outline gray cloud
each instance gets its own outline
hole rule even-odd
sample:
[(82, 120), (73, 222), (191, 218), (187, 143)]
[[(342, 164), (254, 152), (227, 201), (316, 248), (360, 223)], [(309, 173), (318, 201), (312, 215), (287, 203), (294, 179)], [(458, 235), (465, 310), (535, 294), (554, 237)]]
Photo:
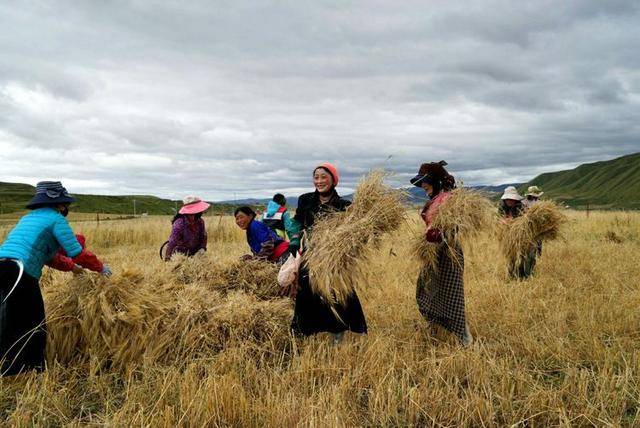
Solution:
[(0, 52), (0, 126), (1, 180), (33, 183), (44, 178), (63, 178), (73, 192), (146, 193), (175, 197), (194, 192), (213, 199), (267, 195), (279, 190), (292, 194), (310, 188), (311, 169), (320, 161), (334, 161), (340, 169), (345, 192), (353, 188), (359, 177), (374, 166), (395, 170), (394, 184), (406, 183), (421, 161), (447, 159), (452, 170), (468, 184), (491, 184), (524, 180), (542, 172), (640, 151), (640, 61), (635, 49), (640, 45), (640, 11), (636, 1), (584, 1), (515, 3), (507, 1), (475, 2), (420, 2), (401, 2), (179, 2), (47, 2), (0, 6)]

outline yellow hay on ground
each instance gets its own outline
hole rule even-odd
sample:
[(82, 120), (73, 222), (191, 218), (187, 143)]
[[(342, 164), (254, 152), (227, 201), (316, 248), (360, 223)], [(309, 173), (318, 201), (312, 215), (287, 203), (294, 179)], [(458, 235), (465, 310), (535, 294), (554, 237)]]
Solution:
[(173, 258), (168, 264), (168, 275), (178, 283), (191, 284), (199, 284), (205, 287), (225, 294), (234, 290), (242, 290), (264, 300), (278, 298), (279, 286), (277, 280), (279, 268), (276, 264), (261, 260), (238, 261), (228, 264), (221, 264), (213, 263), (203, 255), (197, 255), (193, 257), (185, 257), (180, 255)]
[(257, 297), (238, 290), (226, 296), (199, 284), (181, 284), (160, 275), (143, 276), (140, 272), (125, 271), (109, 280), (93, 275), (77, 276), (67, 283), (58, 284), (45, 289), (45, 300), (48, 316), (49, 344), (48, 348), (50, 361), (56, 360), (64, 364), (84, 362), (91, 360), (118, 370), (143, 364), (183, 364), (197, 358), (210, 358), (222, 349), (241, 341), (260, 347), (264, 342), (278, 347), (270, 352), (281, 352), (288, 345), (291, 305), (287, 298), (262, 301)]
[(567, 217), (555, 203), (548, 201), (541, 201), (526, 210), (521, 216), (516, 218), (501, 225), (499, 229), (499, 238), (502, 252), (510, 265), (518, 265), (522, 264), (530, 249), (539, 241), (544, 241), (555, 240), (560, 236), (561, 228), (567, 221)]
[(344, 303), (348, 296), (352, 294), (359, 278), (364, 276), (365, 264), (376, 245), (377, 240), (384, 234), (398, 229), (405, 217), (405, 210), (402, 204), (403, 193), (384, 185), (385, 172), (373, 171), (362, 179), (356, 188), (353, 203), (346, 211), (324, 216), (315, 222), (309, 241), (305, 257), (309, 267), (313, 291), (322, 296), (329, 302)]
[(277, 279), (279, 268), (276, 264), (261, 260), (250, 260), (248, 261), (238, 261), (221, 269), (221, 274), (216, 281), (210, 281), (209, 286), (213, 289), (225, 292), (233, 290), (241, 290), (251, 294), (256, 297), (264, 300), (278, 298), (278, 293), (280, 289)]
[[(476, 191), (464, 188), (453, 189), (451, 196), (439, 207), (430, 227), (440, 230), (450, 255), (455, 261), (457, 254), (454, 250), (456, 241), (464, 244), (468, 243), (481, 232), (491, 229), (495, 224), (496, 217), (494, 208), (489, 200)], [(413, 253), (422, 263), (433, 267), (437, 266), (437, 245), (426, 240), (424, 228), (419, 228), (413, 247)]]

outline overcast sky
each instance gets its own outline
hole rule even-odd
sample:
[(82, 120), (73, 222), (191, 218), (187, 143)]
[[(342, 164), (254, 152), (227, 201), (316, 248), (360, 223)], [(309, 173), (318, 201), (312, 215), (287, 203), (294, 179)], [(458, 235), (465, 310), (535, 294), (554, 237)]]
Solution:
[(42, 179), (61, 179), (72, 193), (151, 194), (171, 198), (194, 193), (211, 200), (269, 196), (278, 190), (290, 195), (312, 190), (311, 171), (318, 162), (333, 161), (342, 173), (341, 192), (350, 192), (358, 178), (370, 168), (383, 166), (396, 173), (395, 183), (405, 183), (423, 161), (448, 160), (450, 169), (467, 184), (495, 184), (527, 180), (538, 174), (640, 151), (640, 2), (608, 0), (576, 1), (314, 1), (230, 1), (121, 2), (61, 1), (2, 2), (0, 12), (0, 181), (34, 183)]

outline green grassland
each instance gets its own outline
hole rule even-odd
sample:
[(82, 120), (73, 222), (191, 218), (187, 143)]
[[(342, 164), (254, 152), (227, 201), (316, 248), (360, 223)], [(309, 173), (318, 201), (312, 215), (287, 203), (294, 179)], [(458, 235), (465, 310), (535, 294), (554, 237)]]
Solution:
[(536, 185), (543, 189), (546, 197), (559, 201), (573, 208), (585, 209), (588, 204), (591, 209), (640, 209), (640, 152), (611, 160), (580, 165), (574, 169), (570, 170), (542, 174), (521, 187), (520, 191), (526, 191), (527, 186)]
[[(118, 196), (73, 194), (77, 201), (71, 206), (73, 211), (85, 213), (102, 213), (126, 215), (133, 215), (135, 202), (135, 214), (139, 215), (145, 213), (152, 215), (166, 215), (175, 214), (175, 209), (181, 207), (181, 202), (147, 195), (134, 195)], [(26, 184), (14, 183), (0, 183), (0, 213), (11, 213), (23, 211), (25, 206), (35, 193), (35, 187)], [(233, 205), (227, 203), (219, 204), (212, 204), (211, 212), (227, 214), (233, 210)]]

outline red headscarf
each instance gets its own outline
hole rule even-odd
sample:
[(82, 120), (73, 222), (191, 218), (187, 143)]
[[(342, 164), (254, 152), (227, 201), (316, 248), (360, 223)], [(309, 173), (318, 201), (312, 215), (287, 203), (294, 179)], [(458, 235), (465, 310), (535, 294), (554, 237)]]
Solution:
[(333, 165), (330, 163), (326, 162), (317, 166), (314, 170), (314, 173), (317, 169), (321, 168), (327, 170), (331, 175), (333, 179), (333, 187), (337, 187), (339, 180), (339, 174), (337, 168)]

